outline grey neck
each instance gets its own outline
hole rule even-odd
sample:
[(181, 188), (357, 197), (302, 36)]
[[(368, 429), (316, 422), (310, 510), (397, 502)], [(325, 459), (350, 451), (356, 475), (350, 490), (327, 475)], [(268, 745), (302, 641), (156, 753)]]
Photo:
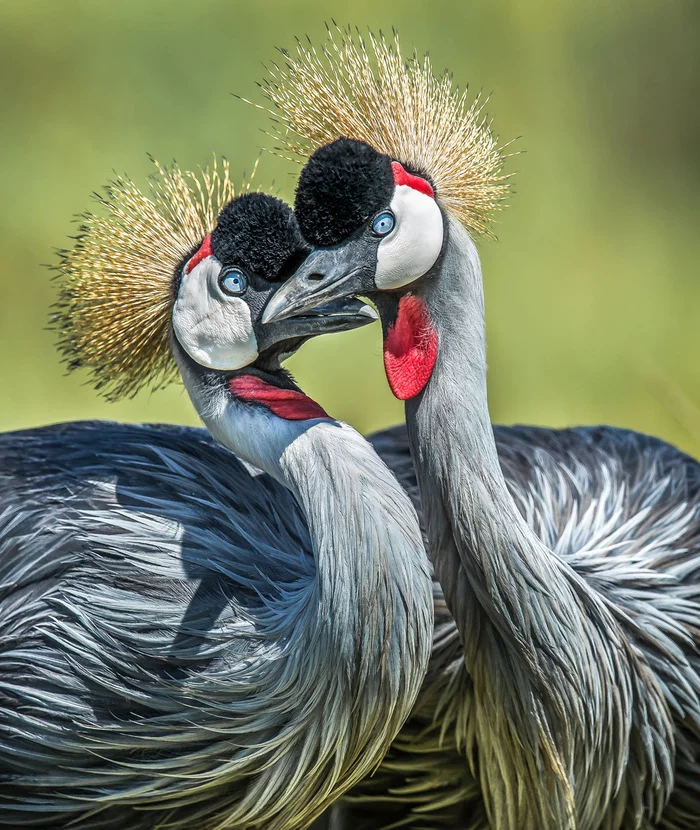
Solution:
[[(471, 631), (476, 615), (485, 611), (505, 641), (527, 652), (537, 645), (537, 620), (527, 620), (527, 607), (533, 594), (551, 596), (552, 584), (561, 582), (561, 563), (542, 543), (523, 520), (507, 488), (498, 458), (487, 402), (484, 302), (480, 265), (475, 246), (460, 224), (449, 220), (447, 243), (438, 278), (426, 282), (423, 295), (440, 342), (433, 374), (422, 394), (406, 403), (407, 422), (423, 503), (430, 506), (426, 511), (433, 558), (461, 632)], [(459, 570), (463, 570), (478, 606), (461, 601), (455, 593)], [(465, 648), (471, 649), (472, 638), (465, 638)], [(449, 537), (455, 544), (443, 544)]]
[(433, 629), (432, 579), (415, 509), (399, 484), (365, 439), (346, 424), (331, 420), (289, 421), (276, 417), (263, 407), (241, 404), (223, 392), (212, 395), (186, 366), (181, 366), (183, 377), (198, 413), (215, 438), (241, 457), (275, 477), (295, 495), (305, 515), (317, 572), (305, 596), (286, 612), (287, 635), (294, 658), (291, 664), (298, 678), (287, 677), (284, 683), (308, 690), (298, 706), (312, 713), (315, 699), (324, 725), (310, 725), (300, 740), (320, 740), (323, 747), (307, 754), (315, 762), (325, 755), (333, 766), (333, 775), (345, 790), (365, 774), (384, 754), (412, 708), (427, 670)]
[[(493, 827), (513, 829), (600, 827), (601, 811), (617, 784), (620, 771), (600, 750), (614, 734), (619, 746), (627, 746), (630, 722), (625, 644), (617, 639), (617, 626), (601, 600), (540, 541), (521, 516), (509, 492), (500, 467), (487, 404), (483, 287), (477, 251), (460, 224), (448, 219), (448, 238), (438, 273), (424, 279), (420, 291), (438, 335), (438, 355), (431, 378), (421, 394), (406, 403), (407, 423), (427, 527), (431, 556), (464, 645), (466, 665), (474, 683), (474, 734), (464, 733), (465, 743), (476, 738), (484, 793)], [(601, 655), (599, 628), (606, 634), (605, 655)], [(621, 689), (620, 699), (611, 702), (608, 690)], [(590, 772), (599, 765), (601, 779)]]
[[(305, 512), (317, 563), (319, 598), (324, 625), (332, 624), (337, 633), (337, 646), (349, 664), (359, 660), (364, 663), (369, 655), (376, 655), (378, 676), (389, 669), (387, 648), (414, 655), (399, 670), (415, 671), (407, 665), (413, 662), (426, 666), (431, 635), (432, 599), (429, 565), (413, 505), (394, 477), (365, 439), (348, 425), (333, 421), (319, 421), (289, 444), (279, 460), (286, 484), (295, 494)], [(393, 693), (400, 693), (400, 682)]]

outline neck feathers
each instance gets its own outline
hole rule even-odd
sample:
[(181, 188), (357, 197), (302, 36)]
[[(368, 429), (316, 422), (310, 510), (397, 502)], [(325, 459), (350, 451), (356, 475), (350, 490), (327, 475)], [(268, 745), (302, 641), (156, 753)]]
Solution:
[(387, 650), (414, 649), (418, 642), (422, 660), (432, 635), (425, 611), (432, 608), (430, 573), (416, 514), (409, 499), (394, 477), (365, 439), (349, 426), (336, 422), (319, 422), (289, 445), (280, 460), (284, 476), (305, 511), (318, 565), (318, 596), (324, 624), (331, 620), (334, 625), (335, 646), (345, 661), (359, 671), (358, 678), (373, 683), (379, 679), (366, 677), (367, 657), (374, 653), (381, 666), (381, 674), (391, 685), (391, 694), (399, 693), (406, 680), (401, 678), (410, 665), (389, 666)]

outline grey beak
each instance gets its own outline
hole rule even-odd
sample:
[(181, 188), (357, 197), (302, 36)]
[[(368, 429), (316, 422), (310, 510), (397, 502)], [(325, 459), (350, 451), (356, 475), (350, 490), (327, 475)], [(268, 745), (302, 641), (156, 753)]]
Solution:
[(259, 351), (262, 352), (282, 342), (301, 338), (305, 339), (327, 333), (347, 331), (361, 327), (377, 320), (378, 316), (370, 306), (355, 298), (346, 298), (312, 308), (303, 313), (288, 318), (274, 319), (268, 323), (261, 322), (255, 328)]
[(269, 300), (261, 318), (263, 324), (269, 323), (307, 314), (310, 310), (340, 299), (353, 297), (367, 292), (366, 282), (368, 275), (366, 252), (354, 250), (356, 246), (351, 243), (336, 248), (316, 249), (310, 254), (297, 271)]

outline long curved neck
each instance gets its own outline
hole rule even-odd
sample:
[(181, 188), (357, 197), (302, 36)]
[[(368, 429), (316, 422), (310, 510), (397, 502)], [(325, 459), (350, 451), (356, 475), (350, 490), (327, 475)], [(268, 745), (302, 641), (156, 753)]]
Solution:
[[(484, 303), (480, 264), (474, 245), (459, 224), (451, 221), (439, 279), (429, 282), (422, 295), (438, 335), (438, 353), (432, 375), (422, 394), (406, 403), (407, 422), (422, 498), (430, 506), (427, 511), (428, 532), (438, 573), (445, 572), (444, 588), (469, 652), (475, 642), (466, 634), (472, 631), (476, 615), (485, 611), (504, 639), (530, 651), (540, 636), (547, 637), (549, 632), (538, 632), (542, 620), (527, 618), (532, 595), (550, 596), (557, 586), (552, 584), (562, 565), (525, 523), (506, 485), (498, 458), (487, 402)], [(456, 576), (463, 569), (478, 605), (462, 600)], [(443, 544), (448, 537), (455, 544)]]
[[(305, 512), (317, 567), (320, 627), (329, 633), (344, 665), (359, 670), (361, 682), (375, 686), (381, 676), (390, 685), (384, 689), (392, 697), (405, 695), (406, 687), (414, 684), (427, 666), (432, 628), (432, 602), (428, 558), (422, 543), (417, 517), (406, 494), (366, 440), (348, 425), (333, 421), (319, 421), (288, 445), (279, 459), (286, 484), (295, 494)], [(405, 665), (391, 667), (391, 661), (400, 654)]]
[[(596, 758), (582, 756), (582, 746), (600, 748), (611, 733), (625, 746), (629, 725), (621, 647), (607, 645), (606, 665), (601, 665), (596, 622), (608, 624), (612, 643), (616, 629), (605, 608), (528, 527), (509, 492), (500, 467), (487, 404), (483, 287), (478, 257), (474, 245), (460, 225), (452, 220), (438, 279), (426, 280), (420, 292), (438, 335), (438, 353), (432, 376), (423, 392), (406, 404), (407, 422), (435, 568), (464, 643), (466, 665), (474, 681), (480, 770), (493, 827), (512, 830), (600, 826), (588, 823), (585, 784), (579, 789), (577, 769), (589, 768)], [(616, 785), (612, 774), (606, 789), (593, 794), (599, 808)], [(619, 685), (623, 704), (612, 706), (606, 692)]]
[[(291, 658), (280, 682), (302, 710), (292, 717), (300, 755), (290, 770), (296, 780), (297, 798), (306, 786), (317, 798), (321, 781), (325, 789), (325, 804), (368, 774), (388, 749), (415, 702), (428, 666), (432, 636), (433, 610), (430, 569), (415, 511), (407, 495), (368, 443), (351, 427), (329, 419), (292, 422), (278, 418), (262, 407), (240, 404), (224, 394), (213, 397), (183, 371), (185, 382), (201, 418), (218, 441), (281, 482), (294, 493), (304, 512), (317, 572), (304, 597), (286, 612), (286, 648)], [(304, 815), (289, 816), (278, 826), (303, 827)]]

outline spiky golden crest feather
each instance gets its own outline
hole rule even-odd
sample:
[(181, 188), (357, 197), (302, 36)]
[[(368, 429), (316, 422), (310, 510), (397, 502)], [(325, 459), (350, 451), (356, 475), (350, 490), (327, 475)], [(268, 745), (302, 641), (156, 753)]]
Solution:
[(362, 140), (413, 170), (429, 176), (443, 205), (472, 232), (488, 233), (492, 212), (502, 206), (509, 189), (508, 176), (502, 171), (506, 155), (492, 131), (479, 96), (470, 102), (467, 90), (460, 92), (447, 72), (436, 77), (428, 55), (421, 58), (415, 52), (409, 60), (402, 57), (397, 33), (392, 42), (370, 32), (366, 41), (361, 34), (335, 27), (328, 29), (328, 40), (319, 48), (298, 41), (295, 55), (284, 52), (284, 62), (271, 66), (261, 88), (272, 104), (275, 127), (272, 136), (282, 143), (282, 152), (306, 158), (313, 150), (340, 137)]
[(74, 247), (60, 253), (59, 273), (60, 287), (53, 323), (58, 333), (58, 347), (70, 369), (86, 367), (93, 385), (109, 400), (132, 396), (148, 383), (157, 389), (175, 378), (176, 368), (169, 344), (175, 268), (214, 228), (219, 211), (235, 196), (226, 159), (218, 163), (215, 157), (213, 165), (196, 173), (181, 170), (176, 164), (166, 169), (153, 159), (157, 171), (150, 179), (150, 194), (146, 194), (125, 176), (109, 183), (97, 198), (105, 212), (101, 215), (85, 213)]

